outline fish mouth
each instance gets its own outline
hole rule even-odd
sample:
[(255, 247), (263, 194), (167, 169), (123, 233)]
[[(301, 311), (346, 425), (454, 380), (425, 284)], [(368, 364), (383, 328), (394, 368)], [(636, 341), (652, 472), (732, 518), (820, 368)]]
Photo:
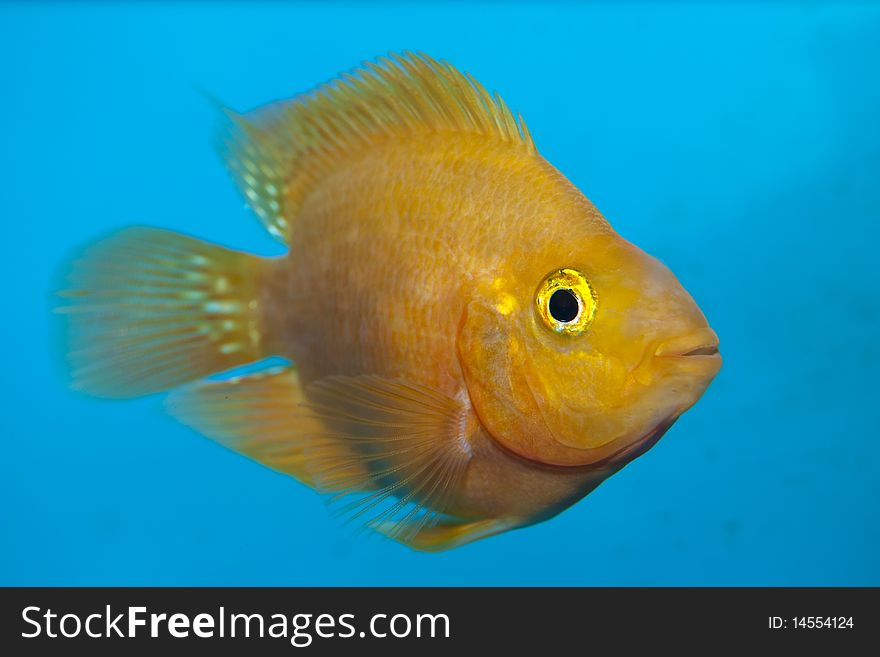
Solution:
[(656, 349), (653, 356), (663, 358), (708, 358), (712, 359), (720, 357), (719, 348), (719, 339), (711, 328), (701, 329), (664, 341)]
[(698, 347), (685, 353), (681, 354), (681, 356), (707, 356), (719, 354), (718, 345), (707, 345), (705, 346)]

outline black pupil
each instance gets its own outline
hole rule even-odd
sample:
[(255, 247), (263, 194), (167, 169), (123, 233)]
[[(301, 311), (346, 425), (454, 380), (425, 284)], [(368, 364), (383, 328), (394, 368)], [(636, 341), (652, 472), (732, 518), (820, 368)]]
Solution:
[(572, 291), (567, 289), (559, 289), (552, 294), (549, 302), (548, 307), (550, 314), (556, 321), (564, 323), (572, 321), (577, 317), (579, 309), (578, 301)]

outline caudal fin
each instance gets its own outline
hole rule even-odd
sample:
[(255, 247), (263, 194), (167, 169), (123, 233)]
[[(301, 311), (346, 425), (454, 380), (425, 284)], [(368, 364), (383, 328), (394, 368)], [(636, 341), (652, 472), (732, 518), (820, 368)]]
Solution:
[(66, 334), (73, 387), (101, 397), (132, 397), (162, 391), (205, 376), (264, 358), (259, 286), (267, 261), (258, 257), (231, 250), (171, 232), (148, 228), (128, 228), (89, 247), (71, 266), (68, 278), (69, 288), (60, 293), (66, 302), (57, 310), (66, 316)]

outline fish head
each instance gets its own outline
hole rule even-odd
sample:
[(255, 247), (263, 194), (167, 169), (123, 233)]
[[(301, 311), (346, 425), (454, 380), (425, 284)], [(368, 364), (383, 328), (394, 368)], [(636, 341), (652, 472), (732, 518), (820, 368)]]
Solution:
[(488, 432), (503, 446), (528, 459), (554, 465), (579, 466), (624, 463), (647, 450), (683, 412), (697, 401), (721, 367), (717, 337), (697, 305), (667, 267), (608, 229), (568, 239), (569, 247), (560, 249), (558, 239), (550, 238), (514, 255), (488, 279), (474, 286), (458, 335), (458, 355), (474, 411)]

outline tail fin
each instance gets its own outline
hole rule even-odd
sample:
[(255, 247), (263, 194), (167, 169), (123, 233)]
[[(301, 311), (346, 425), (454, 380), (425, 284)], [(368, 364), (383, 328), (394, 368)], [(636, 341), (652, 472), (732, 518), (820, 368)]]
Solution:
[(263, 358), (263, 333), (258, 285), (268, 262), (258, 257), (234, 251), (171, 232), (147, 228), (129, 228), (91, 246), (71, 266), (68, 289), (60, 293), (67, 301), (59, 310), (67, 318), (66, 335), (74, 388), (102, 397), (132, 397), (162, 391), (205, 376)]

